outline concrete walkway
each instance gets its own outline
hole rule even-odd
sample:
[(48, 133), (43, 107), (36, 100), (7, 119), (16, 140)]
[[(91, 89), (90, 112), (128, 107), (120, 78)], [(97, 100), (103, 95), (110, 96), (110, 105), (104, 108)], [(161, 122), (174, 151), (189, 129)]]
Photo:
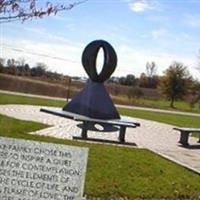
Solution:
[[(200, 174), (200, 145), (197, 138), (190, 137), (189, 144), (190, 142), (190, 148), (184, 148), (176, 142), (179, 140), (179, 132), (173, 130), (173, 126), (147, 120), (135, 119), (141, 123), (141, 127), (134, 129), (127, 129), (126, 140), (128, 142), (133, 142), (137, 144), (138, 148), (146, 148), (171, 160), (175, 162), (193, 170)], [(52, 125), (52, 127), (31, 133), (32, 134), (44, 135), (61, 138), (72, 139), (72, 136), (80, 136), (81, 130), (76, 126), (77, 122), (67, 119), (40, 112), (41, 106), (14, 105), (0, 105), (0, 114), (2, 114), (19, 119), (40, 122), (45, 124)], [(115, 132), (111, 133), (105, 133), (93, 132), (89, 132), (89, 136), (100, 138), (102, 139), (117, 140), (118, 133)]]
[[(156, 112), (166, 113), (175, 114), (186, 115), (191, 116), (195, 116), (200, 117), (200, 113), (195, 113), (179, 111), (166, 110), (153, 108), (142, 107), (134, 106), (129, 106), (116, 104), (117, 107), (122, 108), (133, 109), (138, 110), (142, 110)], [(46, 99), (57, 100), (66, 101), (66, 98), (53, 97), (41, 95), (29, 94), (25, 93), (13, 92), (4, 90), (0, 90), (0, 93), (9, 94), (25, 96), (31, 97), (42, 98)]]

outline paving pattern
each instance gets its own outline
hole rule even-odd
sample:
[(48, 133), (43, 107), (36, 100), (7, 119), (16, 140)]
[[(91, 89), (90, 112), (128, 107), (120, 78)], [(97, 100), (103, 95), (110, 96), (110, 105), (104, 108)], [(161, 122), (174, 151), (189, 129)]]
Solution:
[[(134, 129), (127, 129), (126, 137), (126, 141), (132, 143), (136, 143), (138, 148), (146, 148), (169, 159), (178, 163), (195, 171), (200, 174), (200, 143), (197, 143), (198, 139), (196, 138), (190, 137), (189, 141), (190, 145), (190, 148), (185, 148), (178, 144), (179, 136), (180, 132), (173, 130), (173, 126), (148, 120), (135, 119), (141, 123), (141, 127)], [(68, 139), (72, 139), (72, 136), (80, 136), (81, 129), (76, 126), (78, 122), (73, 121), (65, 118), (55, 116), (45, 113), (40, 112), (41, 106), (17, 105), (0, 105), (0, 114), (2, 114), (19, 119), (31, 121), (40, 122), (46, 124), (51, 125), (51, 127), (31, 133), (30, 134), (46, 135), (49, 136)], [(90, 131), (88, 135), (94, 137), (111, 140), (117, 140), (118, 134), (117, 132), (108, 133), (94, 132)]]
[[(169, 110), (160, 109), (152, 108), (143, 107), (135, 106), (120, 105), (116, 104), (115, 106), (122, 108), (132, 109), (137, 110), (143, 110), (155, 112), (168, 113), (173, 114), (186, 115), (191, 116), (195, 116), (200, 117), (200, 113), (195, 113), (179, 111)], [(7, 91), (5, 90), (0, 90), (0, 93), (16, 95), (31, 97), (33, 97), (45, 99), (57, 100), (61, 100), (66, 102), (66, 98), (54, 97), (46, 96), (42, 95), (30, 94), (18, 92)]]

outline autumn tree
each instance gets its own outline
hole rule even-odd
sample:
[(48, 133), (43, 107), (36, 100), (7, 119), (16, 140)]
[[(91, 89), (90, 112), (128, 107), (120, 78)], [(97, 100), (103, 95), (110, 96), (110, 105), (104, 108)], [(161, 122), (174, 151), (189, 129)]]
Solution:
[(4, 68), (5, 59), (4, 59), (0, 57), (0, 73), (2, 73)]
[(141, 73), (139, 80), (139, 86), (142, 87), (146, 88), (148, 85), (148, 78), (146, 74), (145, 73)]
[(47, 68), (48, 68), (46, 64), (42, 63), (37, 63), (35, 67), (31, 68), (31, 76), (35, 76), (40, 77), (45, 75), (46, 73)]
[(182, 98), (187, 92), (191, 78), (191, 77), (188, 70), (187, 71), (187, 67), (183, 65), (184, 64), (177, 62), (175, 62), (170, 65), (170, 67), (164, 72), (164, 76), (161, 78), (160, 87), (160, 88), (163, 93), (170, 101), (170, 107), (174, 107), (174, 101)]
[(44, 0), (0, 0), (0, 23), (4, 23), (16, 21), (21, 20), (21, 21), (25, 21), (29, 19), (35, 19), (40, 18), (51, 15), (56, 15), (58, 12), (63, 11), (70, 10), (76, 6), (88, 0), (77, 1), (72, 3), (71, 3), (64, 1), (63, 0), (64, 4), (56, 3), (55, 1), (51, 0), (48, 1)]
[(199, 49), (199, 53), (197, 58), (198, 58), (197, 62), (198, 61), (197, 65), (197, 69), (199, 72), (200, 74), (200, 51)]
[(123, 76), (119, 78), (119, 82), (121, 85), (134, 86), (136, 85), (136, 81), (137, 81), (134, 75), (130, 74), (129, 74), (125, 77)]
[(8, 74), (15, 75), (17, 74), (17, 70), (16, 66), (17, 64), (16, 60), (12, 58), (13, 59), (9, 59), (8, 58), (7, 63), (5, 70)]
[(29, 64), (26, 63), (25, 58), (21, 57), (17, 59), (19, 60), (16, 61), (17, 65), (17, 75), (22, 76), (29, 76), (30, 74), (30, 68)]

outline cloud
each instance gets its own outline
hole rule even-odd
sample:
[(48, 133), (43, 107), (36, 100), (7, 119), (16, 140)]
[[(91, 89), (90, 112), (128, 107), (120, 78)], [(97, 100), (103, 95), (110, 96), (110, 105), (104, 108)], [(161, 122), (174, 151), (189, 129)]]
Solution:
[[(163, 28), (158, 29), (154, 30), (153, 30), (149, 32), (138, 35), (141, 37), (139, 38), (146, 39), (152, 39), (156, 40), (161, 39), (166, 39), (163, 41), (167, 41), (165, 40), (167, 39), (171, 41), (172, 35), (169, 31)], [(168, 44), (168, 41), (167, 42)]]
[(200, 14), (195, 14), (197, 15), (186, 15), (184, 20), (185, 24), (191, 27), (196, 28), (200, 28)]
[(83, 68), (81, 65), (81, 55), (82, 53), (83, 45), (78, 46), (77, 44), (72, 42), (67, 44), (65, 43), (61, 43), (41, 42), (34, 40), (30, 40), (26, 39), (22, 40), (16, 40), (13, 38), (4, 38), (3, 43), (7, 45), (1, 45), (2, 47), (2, 52), (0, 52), (0, 56), (7, 59), (9, 58), (13, 58), (17, 60), (17, 59), (21, 57), (25, 58), (26, 62), (30, 64), (31, 67), (35, 65), (36, 63), (41, 62), (45, 63), (48, 66), (49, 70), (56, 71), (60, 73), (62, 73), (70, 75), (75, 75), (78, 71), (80, 74), (78, 75), (85, 75)]
[(154, 30), (152, 31), (151, 34), (153, 38), (154, 39), (158, 39), (166, 35), (167, 33), (167, 31), (165, 29), (161, 28), (162, 29)]
[(57, 22), (60, 22), (66, 25), (63, 26), (66, 28), (67, 28), (67, 30), (71, 31), (75, 31), (76, 29), (75, 23), (76, 24), (73, 19), (70, 19), (72, 18), (56, 15), (55, 16), (51, 16), (49, 17), (53, 17), (51, 18)]
[(173, 61), (181, 62), (188, 66), (189, 70), (194, 77), (197, 78), (199, 77), (199, 73), (195, 69), (195, 63), (196, 59), (195, 56), (182, 55), (177, 53), (178, 54), (173, 54), (165, 52), (148, 50), (144, 50), (136, 48), (126, 45), (121, 45), (116, 48), (116, 50), (118, 53), (119, 63), (118, 61), (118, 66), (114, 75), (117, 76), (125, 75), (129, 73), (138, 76), (143, 72), (147, 72), (145, 67), (147, 62), (153, 61), (157, 64), (158, 68), (158, 69), (157, 73), (160, 75), (168, 68)]
[(129, 4), (129, 8), (134, 12), (142, 12), (150, 10), (157, 10), (161, 9), (158, 7), (160, 7), (158, 3), (159, 2), (154, 1), (140, 0), (130, 3)]
[[(4, 45), (1, 52), (0, 50), (0, 57), (7, 58), (5, 59), (12, 58), (17, 59), (21, 57), (25, 58), (26, 62), (33, 66), (38, 62), (46, 63), (50, 70), (74, 76), (76, 75), (81, 76), (87, 76), (82, 66), (81, 61), (81, 57), (83, 49), (85, 44), (79, 46), (75, 43), (71, 42), (71, 44), (58, 44), (47, 42), (40, 42), (32, 40), (15, 40), (11, 38), (6, 38), (3, 42), (16, 49), (21, 49), (25, 51), (13, 51), (12, 48), (5, 48)], [(165, 69), (168, 68), (172, 61), (178, 61), (183, 62), (186, 66), (194, 66), (194, 62), (196, 61), (196, 58), (188, 55), (177, 55), (159, 51), (146, 50), (132, 47), (128, 45), (115, 45), (115, 49), (117, 53), (118, 57), (118, 65), (116, 70), (113, 76), (124, 76), (127, 74), (133, 74), (139, 77), (142, 72), (146, 72), (145, 66), (147, 61), (155, 61), (158, 67), (158, 74), (162, 74)], [(200, 74), (192, 67), (189, 68), (189, 69), (193, 76), (198, 78)], [(37, 55), (37, 53), (45, 55), (43, 56)], [(64, 59), (55, 59), (55, 57)], [(32, 54), (26, 52), (34, 52)]]
[(60, 34), (56, 32), (54, 33), (48, 33), (50, 32), (46, 29), (42, 27), (36, 28), (32, 28), (26, 27), (25, 26), (24, 31), (27, 31), (31, 33), (31, 34), (35, 34), (39, 35), (39, 36), (49, 40), (52, 42), (50, 43), (55, 43), (53, 42), (57, 43), (59, 42), (67, 44), (71, 44), (71, 41), (60, 35), (58, 35)]

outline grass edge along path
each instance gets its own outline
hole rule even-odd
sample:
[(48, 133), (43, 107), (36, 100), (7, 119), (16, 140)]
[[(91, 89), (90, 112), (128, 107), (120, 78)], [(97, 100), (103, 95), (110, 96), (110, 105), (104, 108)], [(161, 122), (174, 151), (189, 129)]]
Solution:
[(20, 120), (3, 115), (0, 114), (0, 134), (1, 136), (12, 137), (16, 137), (23, 138), (24, 134), (26, 140), (26, 133), (31, 132), (42, 129), (49, 127), (49, 126), (44, 124), (35, 122), (27, 121)]
[(0, 92), (0, 105), (13, 104), (33, 105), (48, 106), (59, 107), (63, 107), (66, 103), (66, 101), (56, 100), (42, 98), (36, 97), (32, 97), (24, 96), (20, 95), (6, 94)]
[[(141, 110), (128, 109), (124, 108), (118, 108), (118, 110), (122, 115), (126, 115), (132, 117), (150, 120), (168, 124), (181, 127), (189, 127), (200, 128), (200, 117), (181, 115), (177, 114), (173, 114), (157, 112)], [(65, 102), (66, 101), (45, 99), (33, 97), (28, 97), (17, 95), (13, 95), (0, 93), (0, 104), (18, 104), (31, 105), (52, 106), (58, 107), (62, 107), (67, 103)]]
[(0, 115), (0, 136), (18, 138), (37, 141), (53, 143), (59, 144), (80, 146), (89, 148), (89, 154), (86, 179), (85, 188), (85, 194), (87, 195), (87, 199), (118, 199), (122, 197), (121, 199), (196, 199), (200, 199), (200, 177), (194, 173), (145, 149), (139, 149), (99, 144), (91, 144), (87, 143), (42, 136), (31, 135), (26, 133), (32, 131), (43, 128), (46, 126), (39, 123), (24, 121)]
[(176, 126), (183, 127), (187, 127), (200, 128), (200, 117), (194, 116), (183, 115), (177, 114), (164, 113), (158, 112), (149, 111), (141, 110), (134, 110), (123, 108), (118, 108), (118, 112), (119, 110), (120, 114), (125, 115), (132, 117), (138, 118), (155, 121), (158, 122)]

